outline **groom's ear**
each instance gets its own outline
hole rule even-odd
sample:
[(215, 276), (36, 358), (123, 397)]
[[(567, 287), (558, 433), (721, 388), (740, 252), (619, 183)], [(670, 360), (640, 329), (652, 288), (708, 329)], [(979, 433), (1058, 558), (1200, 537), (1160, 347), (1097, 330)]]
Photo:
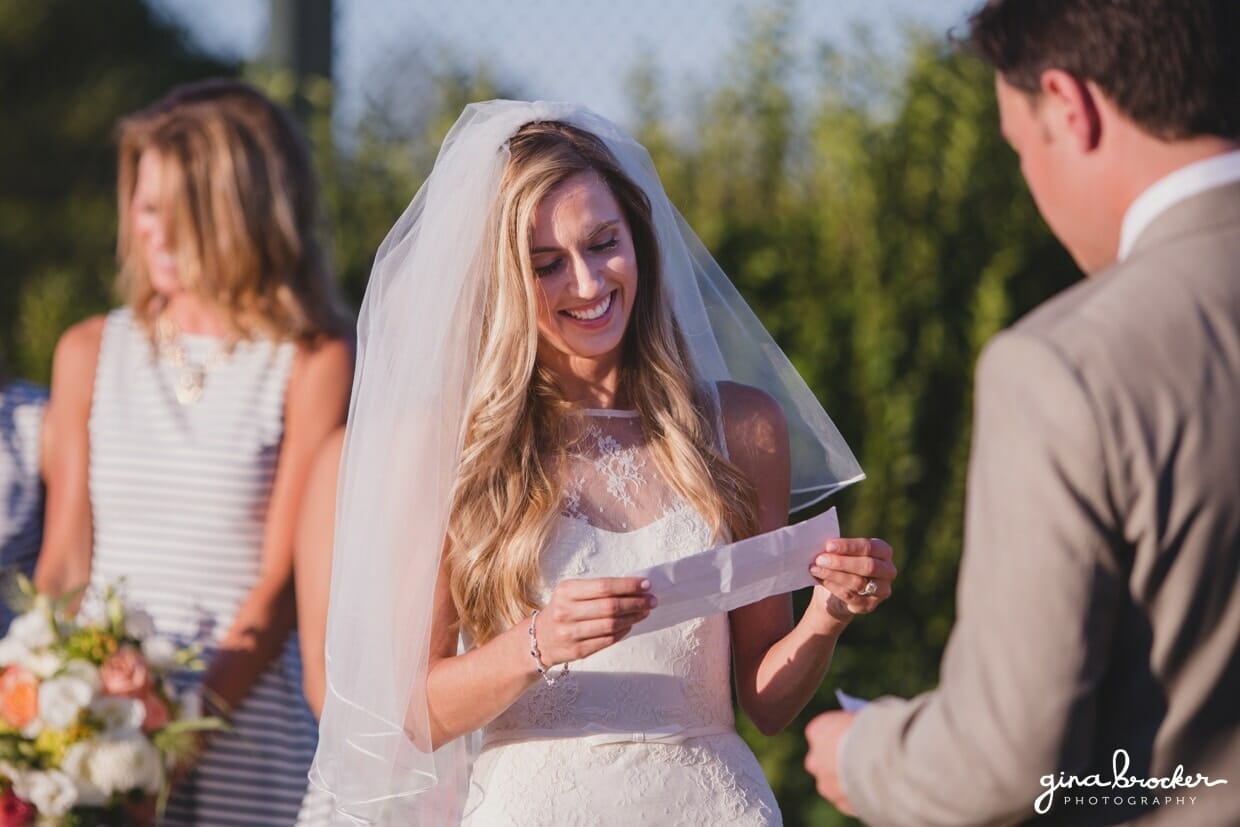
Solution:
[(1094, 84), (1082, 81), (1068, 72), (1057, 69), (1047, 69), (1040, 76), (1040, 86), (1041, 112), (1043, 120), (1043, 128), (1049, 133), (1048, 138), (1053, 140), (1068, 139), (1080, 153), (1088, 153), (1098, 148), (1102, 139), (1102, 120), (1098, 97), (1101, 93)]

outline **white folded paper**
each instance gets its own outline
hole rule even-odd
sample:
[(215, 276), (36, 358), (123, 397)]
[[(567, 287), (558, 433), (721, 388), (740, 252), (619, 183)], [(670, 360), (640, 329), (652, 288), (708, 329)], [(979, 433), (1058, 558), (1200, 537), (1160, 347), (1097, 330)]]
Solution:
[(790, 592), (815, 584), (808, 570), (827, 540), (840, 537), (837, 514), (834, 508), (803, 522), (636, 572), (629, 575), (648, 579), (651, 584), (650, 592), (658, 599), (658, 604), (648, 617), (634, 626), (629, 637), (663, 629), (691, 619), (732, 610), (771, 596)]

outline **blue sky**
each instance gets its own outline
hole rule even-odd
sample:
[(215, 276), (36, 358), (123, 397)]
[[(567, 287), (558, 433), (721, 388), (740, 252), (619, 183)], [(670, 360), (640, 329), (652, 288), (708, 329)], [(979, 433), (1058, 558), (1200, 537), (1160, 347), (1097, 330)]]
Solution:
[[(336, 78), (344, 117), (358, 113), (379, 89), (399, 89), (404, 78), (443, 64), (445, 55), (469, 68), (483, 63), (526, 97), (569, 100), (587, 104), (623, 122), (629, 114), (624, 84), (630, 70), (642, 58), (654, 59), (666, 82), (668, 98), (693, 94), (726, 69), (726, 56), (753, 13), (771, 5), (771, 0), (336, 0)], [(794, 52), (808, 58), (817, 42), (847, 43), (856, 24), (868, 25), (899, 59), (896, 34), (908, 21), (941, 32), (960, 22), (981, 0), (791, 0), (797, 25)], [(156, 8), (188, 30), (196, 42), (209, 50), (246, 60), (260, 55), (266, 38), (269, 17), (267, 0), (151, 0)]]

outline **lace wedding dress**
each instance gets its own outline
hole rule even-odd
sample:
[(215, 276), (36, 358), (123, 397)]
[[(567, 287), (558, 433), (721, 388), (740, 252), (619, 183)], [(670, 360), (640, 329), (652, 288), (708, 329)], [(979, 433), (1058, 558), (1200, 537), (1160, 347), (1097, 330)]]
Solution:
[[(484, 730), (464, 812), (464, 824), (476, 827), (499, 825), (780, 825), (779, 809), (754, 755), (735, 731), (730, 685), (731, 652), (728, 616), (719, 614), (625, 640), (570, 665), (570, 674), (551, 686), (539, 681)], [(561, 579), (618, 576), (697, 552), (714, 545), (708, 525), (660, 476), (635, 412), (591, 411), (586, 432), (565, 469), (566, 505), (542, 558), (543, 602)]]

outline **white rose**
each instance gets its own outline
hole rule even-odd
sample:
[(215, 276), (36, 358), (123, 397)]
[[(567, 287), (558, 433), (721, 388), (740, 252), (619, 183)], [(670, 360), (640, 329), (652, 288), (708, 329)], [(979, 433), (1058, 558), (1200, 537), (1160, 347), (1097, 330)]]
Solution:
[(151, 794), (157, 794), (164, 780), (163, 759), (158, 749), (140, 734), (97, 737), (81, 743), (89, 746), (74, 756), (71, 764), (68, 750), (63, 763), (66, 771), (82, 782), (95, 788), (106, 796), (138, 790)]
[(149, 613), (140, 609), (132, 609), (127, 612), (125, 622), (125, 630), (126, 634), (140, 641), (144, 640), (156, 634), (155, 621)]
[(100, 806), (106, 803), (109, 796), (94, 783), (90, 776), (90, 762), (97, 740), (91, 739), (72, 744), (67, 749), (61, 761), (61, 770), (69, 776), (77, 788), (78, 802), (84, 806)]
[(171, 640), (157, 636), (150, 636), (142, 640), (141, 651), (149, 666), (157, 672), (166, 673), (176, 668), (177, 647)]
[(15, 663), (22, 663), (29, 654), (29, 650), (22, 644), (10, 636), (0, 640), (0, 667), (5, 667)]
[(145, 719), (146, 710), (141, 700), (123, 697), (102, 696), (95, 698), (90, 707), (91, 712), (101, 723), (105, 732), (114, 734), (139, 732)]
[(73, 780), (65, 773), (59, 770), (52, 769), (47, 771), (28, 771), (13, 778), (13, 789), (18, 796), (34, 805), (41, 817), (61, 818), (78, 802), (78, 790)]
[(49, 678), (61, 668), (61, 661), (59, 656), (49, 651), (30, 651), (19, 661), (22, 665), (40, 679)]
[(9, 628), (8, 638), (16, 641), (29, 650), (34, 650), (50, 646), (55, 640), (55, 635), (46, 613), (36, 608), (15, 617)]
[(90, 704), (94, 696), (94, 691), (88, 682), (72, 676), (61, 676), (46, 680), (39, 686), (39, 715), (47, 726), (60, 729), (68, 727), (75, 723), (81, 710)]
[(76, 678), (85, 682), (91, 687), (93, 692), (98, 693), (101, 689), (101, 681), (99, 669), (91, 662), (81, 659), (75, 659), (66, 663), (62, 669), (62, 675)]

